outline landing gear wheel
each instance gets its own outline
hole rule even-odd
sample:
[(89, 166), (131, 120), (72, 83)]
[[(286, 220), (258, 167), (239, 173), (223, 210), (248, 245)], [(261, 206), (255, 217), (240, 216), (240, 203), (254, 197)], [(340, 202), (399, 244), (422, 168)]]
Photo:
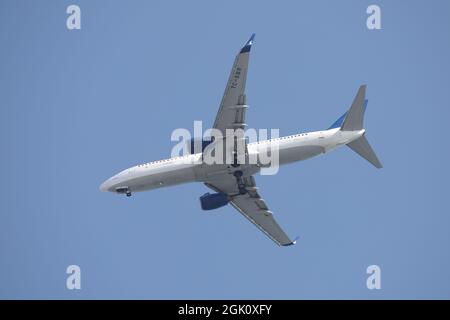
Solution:
[(239, 170), (234, 172), (234, 176), (238, 179), (242, 179), (241, 178), (243, 174), (243, 172)]
[(132, 195), (130, 191), (127, 191), (126, 194), (127, 197), (131, 197), (131, 195)]
[(239, 170), (234, 172), (234, 176), (235, 176), (237, 181), (239, 192), (242, 195), (247, 193), (247, 191), (245, 187), (245, 183), (242, 182), (242, 178), (243, 172)]

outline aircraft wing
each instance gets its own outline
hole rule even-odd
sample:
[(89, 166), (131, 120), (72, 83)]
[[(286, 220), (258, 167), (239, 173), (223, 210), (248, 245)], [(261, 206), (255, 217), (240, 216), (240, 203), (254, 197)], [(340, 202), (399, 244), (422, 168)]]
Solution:
[(292, 241), (280, 227), (274, 218), (272, 213), (268, 208), (265, 202), (258, 193), (254, 177), (252, 176), (242, 178), (246, 186), (247, 193), (243, 195), (239, 193), (235, 178), (230, 175), (224, 175), (204, 183), (209, 187), (217, 192), (222, 192), (228, 194), (231, 199), (230, 204), (240, 212), (245, 217), (263, 232), (277, 244), (283, 246), (287, 246), (295, 244), (295, 241)]
[(234, 62), (217, 115), (214, 124), (213, 128), (221, 130), (223, 135), (225, 136), (225, 129), (245, 129), (245, 109), (247, 108), (246, 103), (245, 89), (250, 51), (255, 35), (254, 33), (237, 55)]

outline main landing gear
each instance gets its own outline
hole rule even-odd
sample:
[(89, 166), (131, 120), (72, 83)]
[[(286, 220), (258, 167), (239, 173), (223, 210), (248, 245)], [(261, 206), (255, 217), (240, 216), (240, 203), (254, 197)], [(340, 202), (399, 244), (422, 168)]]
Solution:
[(235, 177), (238, 185), (239, 193), (242, 194), (242, 195), (247, 193), (247, 191), (243, 182), (242, 178), (243, 172), (239, 170), (238, 170), (233, 173), (233, 174)]

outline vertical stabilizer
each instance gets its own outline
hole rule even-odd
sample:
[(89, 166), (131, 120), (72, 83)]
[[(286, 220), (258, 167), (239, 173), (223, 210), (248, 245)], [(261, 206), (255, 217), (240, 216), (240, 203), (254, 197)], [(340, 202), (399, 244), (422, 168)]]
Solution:
[(362, 85), (359, 89), (355, 98), (349, 110), (348, 111), (341, 127), (341, 131), (355, 131), (363, 129), (363, 124), (365, 107), (364, 107), (366, 99), (365, 100), (366, 89), (366, 85)]

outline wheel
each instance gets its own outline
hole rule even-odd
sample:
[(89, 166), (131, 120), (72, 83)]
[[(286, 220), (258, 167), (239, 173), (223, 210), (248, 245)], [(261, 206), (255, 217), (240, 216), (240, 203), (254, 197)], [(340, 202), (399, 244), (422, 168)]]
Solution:
[(132, 195), (131, 192), (128, 191), (126, 194), (127, 197), (130, 197)]
[(241, 178), (243, 174), (243, 172), (239, 170), (234, 172), (234, 176), (237, 178)]
[(246, 194), (247, 192), (246, 187), (245, 189), (245, 184), (241, 183), (238, 184), (239, 193), (242, 194)]

